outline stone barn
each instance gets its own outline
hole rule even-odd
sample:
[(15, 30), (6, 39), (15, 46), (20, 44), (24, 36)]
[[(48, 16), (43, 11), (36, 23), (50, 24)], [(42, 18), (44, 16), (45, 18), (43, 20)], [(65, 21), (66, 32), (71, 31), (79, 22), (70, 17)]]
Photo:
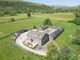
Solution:
[(30, 46), (31, 44), (34, 49), (37, 45), (42, 46), (48, 42), (49, 40), (49, 35), (47, 33), (43, 32), (41, 32), (32, 30), (28, 32), (30, 33), (27, 34), (27, 38), (26, 43), (30, 44)]
[[(47, 24), (46, 26), (42, 26), (41, 28), (38, 29), (40, 31), (43, 31), (46, 32), (49, 35), (49, 40), (53, 40), (60, 35), (60, 33), (62, 33), (64, 31), (64, 29), (55, 26), (48, 26)], [(40, 29), (40, 30), (39, 29)]]

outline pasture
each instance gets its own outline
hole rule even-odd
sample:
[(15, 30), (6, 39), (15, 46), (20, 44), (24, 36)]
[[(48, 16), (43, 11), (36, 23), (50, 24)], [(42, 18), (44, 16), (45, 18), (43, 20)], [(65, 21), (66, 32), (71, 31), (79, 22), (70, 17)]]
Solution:
[[(35, 15), (32, 15), (32, 17), (30, 18), (27, 17), (26, 14), (18, 15), (18, 16), (7, 16), (7, 17), (0, 17), (0, 23), (1, 21), (7, 21), (8, 19), (12, 18), (12, 17), (17, 20), (17, 19), (24, 19), (24, 20), (20, 20), (21, 21), (7, 22), (7, 23), (0, 24), (0, 37), (7, 34), (9, 34), (13, 32), (15, 32), (20, 30), (25, 29), (25, 28), (32, 29), (33, 28), (33, 26), (39, 27), (38, 26), (41, 26), (44, 20), (45, 20), (46, 18), (50, 18), (51, 21), (52, 21), (53, 25), (55, 25), (64, 28), (65, 31), (56, 39), (56, 42), (58, 43), (59, 46), (62, 48), (62, 47), (69, 46), (71, 48), (76, 50), (77, 48), (80, 48), (79, 46), (76, 47), (76, 46), (71, 43), (72, 39), (70, 38), (71, 35), (74, 34), (74, 31), (76, 30), (77, 26), (74, 24), (73, 23), (69, 23), (66, 21), (73, 20), (75, 18), (75, 15), (73, 13), (54, 13), (54, 14), (39, 14), (39, 15), (35, 14)], [(13, 36), (6, 37), (6, 38), (0, 39), (0, 60), (42, 60), (44, 58), (40, 56), (33, 54), (22, 49), (21, 49), (15, 45), (14, 43), (12, 43)], [(25, 20), (24, 18), (26, 18)], [(4, 57), (6, 57), (4, 58)], [(75, 52), (76, 52), (76, 51)]]
[[(49, 18), (55, 20), (61, 20), (66, 21), (75, 19), (75, 15), (72, 13), (55, 13), (53, 14), (32, 14), (32, 18), (35, 18), (33, 17), (38, 18)], [(11, 18), (14, 18), (16, 20), (22, 20), (28, 18), (26, 13), (22, 13), (24, 14), (18, 14), (15, 16), (8, 16), (0, 17), (0, 22), (7, 22), (11, 20)]]

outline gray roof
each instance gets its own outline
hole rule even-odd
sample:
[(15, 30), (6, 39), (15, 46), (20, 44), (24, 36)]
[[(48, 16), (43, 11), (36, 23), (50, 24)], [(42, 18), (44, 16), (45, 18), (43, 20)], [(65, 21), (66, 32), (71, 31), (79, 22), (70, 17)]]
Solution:
[(54, 26), (46, 26), (48, 25), (41, 27), (38, 29), (42, 28), (40, 29), (44, 31), (44, 32), (37, 31), (31, 30), (28, 34), (27, 36), (35, 40), (42, 40), (42, 39), (46, 33), (47, 34), (49, 33), (45, 31), (44, 30), (44, 29), (51, 28), (52, 30), (57, 29), (56, 31), (49, 34), (49, 36), (53, 37), (54, 40), (61, 32), (63, 32), (64, 29)]
[(46, 34), (48, 34), (44, 32), (34, 31), (31, 30), (27, 35), (29, 37), (33, 39), (41, 40), (44, 36)]
[(58, 30), (50, 34), (50, 36), (54, 37), (52, 38), (55, 39), (62, 31), (63, 33), (63, 29), (58, 29)]

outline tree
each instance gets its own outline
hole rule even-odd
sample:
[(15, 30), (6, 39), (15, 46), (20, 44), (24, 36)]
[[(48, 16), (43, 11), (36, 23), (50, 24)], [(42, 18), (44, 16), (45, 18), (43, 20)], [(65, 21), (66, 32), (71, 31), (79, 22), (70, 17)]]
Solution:
[(75, 38), (74, 38), (72, 43), (80, 45), (80, 29), (77, 29), (74, 35)]
[(31, 13), (27, 13), (27, 16), (30, 17), (31, 17)]
[(43, 25), (51, 25), (52, 27), (52, 23), (48, 17), (46, 20), (45, 18), (45, 22), (44, 20)]
[(77, 25), (80, 25), (80, 15), (75, 13), (74, 13), (76, 17), (74, 20), (70, 21), (67, 22), (73, 23)]
[(31, 10), (28, 10), (27, 15), (29, 17), (31, 17)]
[(11, 18), (12, 23), (14, 20), (15, 22), (14, 18)]

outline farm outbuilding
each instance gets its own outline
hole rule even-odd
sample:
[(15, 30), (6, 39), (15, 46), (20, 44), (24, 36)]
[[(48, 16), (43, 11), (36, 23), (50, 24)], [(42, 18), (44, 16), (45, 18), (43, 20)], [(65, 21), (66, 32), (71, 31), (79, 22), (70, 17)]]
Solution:
[(23, 38), (25, 36), (27, 37), (22, 39), (25, 39), (23, 43), (24, 44), (31, 48), (35, 48), (37, 46), (42, 46), (46, 44), (49, 40), (54, 40), (59, 34), (60, 36), (60, 33), (64, 31), (62, 30), (64, 29), (53, 26), (42, 26), (44, 27), (40, 27), (36, 29), (28, 30), (24, 30), (16, 32), (16, 34), (14, 35), (20, 36), (18, 35), (24, 34)]
[(42, 46), (48, 42), (49, 40), (49, 35), (47, 33), (43, 32), (41, 32), (32, 30), (28, 32), (30, 33), (27, 34), (27, 38), (26, 43), (27, 45), (27, 43), (33, 47), (33, 48), (38, 45), (41, 46)]
[[(60, 35), (60, 32), (61, 34), (64, 30), (65, 29), (54, 26), (50, 26), (46, 25), (41, 27), (37, 30), (46, 32), (49, 36), (49, 40), (53, 40)], [(39, 30), (39, 29), (40, 29), (41, 30)]]

